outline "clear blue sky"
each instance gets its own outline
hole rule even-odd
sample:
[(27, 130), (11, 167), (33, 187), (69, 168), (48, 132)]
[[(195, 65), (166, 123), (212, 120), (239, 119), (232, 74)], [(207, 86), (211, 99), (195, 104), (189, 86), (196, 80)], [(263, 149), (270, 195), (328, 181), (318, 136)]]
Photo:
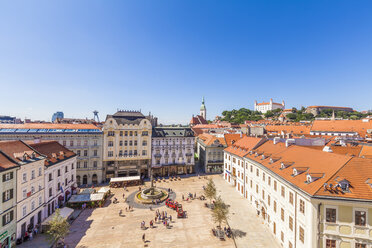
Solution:
[(349, 106), (359, 110), (372, 109), (372, 1), (302, 1), (266, 0), (248, 1), (178, 1), (174, 0), (164, 1), (102, 1), (0, 1), (0, 114), (49, 120), (54, 111), (63, 110), (66, 117), (93, 117), (92, 111), (98, 109), (101, 119), (118, 109), (141, 109), (145, 114), (150, 111), (164, 123), (187, 123), (193, 114), (198, 114), (202, 96), (205, 96), (209, 120), (224, 110), (243, 107), (252, 109), (254, 100), (285, 100), (287, 106), (328, 105)]

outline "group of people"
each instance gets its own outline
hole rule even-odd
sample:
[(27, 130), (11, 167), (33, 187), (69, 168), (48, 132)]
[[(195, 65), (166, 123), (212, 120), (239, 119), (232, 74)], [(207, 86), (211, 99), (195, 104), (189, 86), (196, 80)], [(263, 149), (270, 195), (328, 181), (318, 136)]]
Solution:
[(39, 224), (38, 224), (33, 227), (30, 226), (26, 232), (25, 233), (23, 237), (23, 241), (32, 240), (36, 234), (37, 235), (39, 232)]
[[(188, 193), (188, 198), (187, 196), (186, 201), (189, 201), (191, 198), (191, 200), (196, 199), (196, 193), (192, 194), (193, 193)], [(182, 196), (182, 200), (184, 201), (185, 200), (185, 196), (183, 194)]]
[(157, 199), (153, 200), (152, 201), (153, 206), (154, 205), (158, 205), (161, 201)]

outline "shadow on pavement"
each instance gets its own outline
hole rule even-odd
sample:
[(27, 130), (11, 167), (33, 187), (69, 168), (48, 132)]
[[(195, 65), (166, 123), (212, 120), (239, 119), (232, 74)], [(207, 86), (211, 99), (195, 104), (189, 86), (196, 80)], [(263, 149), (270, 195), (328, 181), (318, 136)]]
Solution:
[[(65, 237), (65, 242), (69, 248), (71, 247), (75, 247), (86, 234), (87, 231), (90, 227), (93, 221), (91, 220), (87, 220), (91, 215), (94, 210), (95, 209), (85, 209), (80, 213), (79, 217), (75, 220), (74, 221), (70, 228), (70, 230), (69, 234)], [(85, 248), (85, 246), (77, 246), (80, 248)]]
[(245, 237), (247, 233), (238, 229), (232, 229), (232, 232), (235, 238), (240, 238)]

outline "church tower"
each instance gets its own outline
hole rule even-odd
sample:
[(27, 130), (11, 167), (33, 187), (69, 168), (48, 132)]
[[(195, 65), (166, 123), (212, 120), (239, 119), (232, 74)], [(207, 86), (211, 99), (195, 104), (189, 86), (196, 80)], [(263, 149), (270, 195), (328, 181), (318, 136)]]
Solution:
[(200, 108), (200, 114), (206, 121), (206, 110), (204, 98), (203, 96), (202, 100), (202, 104)]

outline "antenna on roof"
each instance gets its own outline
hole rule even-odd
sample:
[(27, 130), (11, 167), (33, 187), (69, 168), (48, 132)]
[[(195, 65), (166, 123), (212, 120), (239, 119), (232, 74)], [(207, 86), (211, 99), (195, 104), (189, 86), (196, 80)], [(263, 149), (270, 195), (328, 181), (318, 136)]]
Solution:
[[(98, 113), (100, 113), (96, 110), (93, 111), (94, 115), (94, 121), (100, 122), (99, 119)], [(97, 120), (96, 121), (96, 119), (97, 119)]]

